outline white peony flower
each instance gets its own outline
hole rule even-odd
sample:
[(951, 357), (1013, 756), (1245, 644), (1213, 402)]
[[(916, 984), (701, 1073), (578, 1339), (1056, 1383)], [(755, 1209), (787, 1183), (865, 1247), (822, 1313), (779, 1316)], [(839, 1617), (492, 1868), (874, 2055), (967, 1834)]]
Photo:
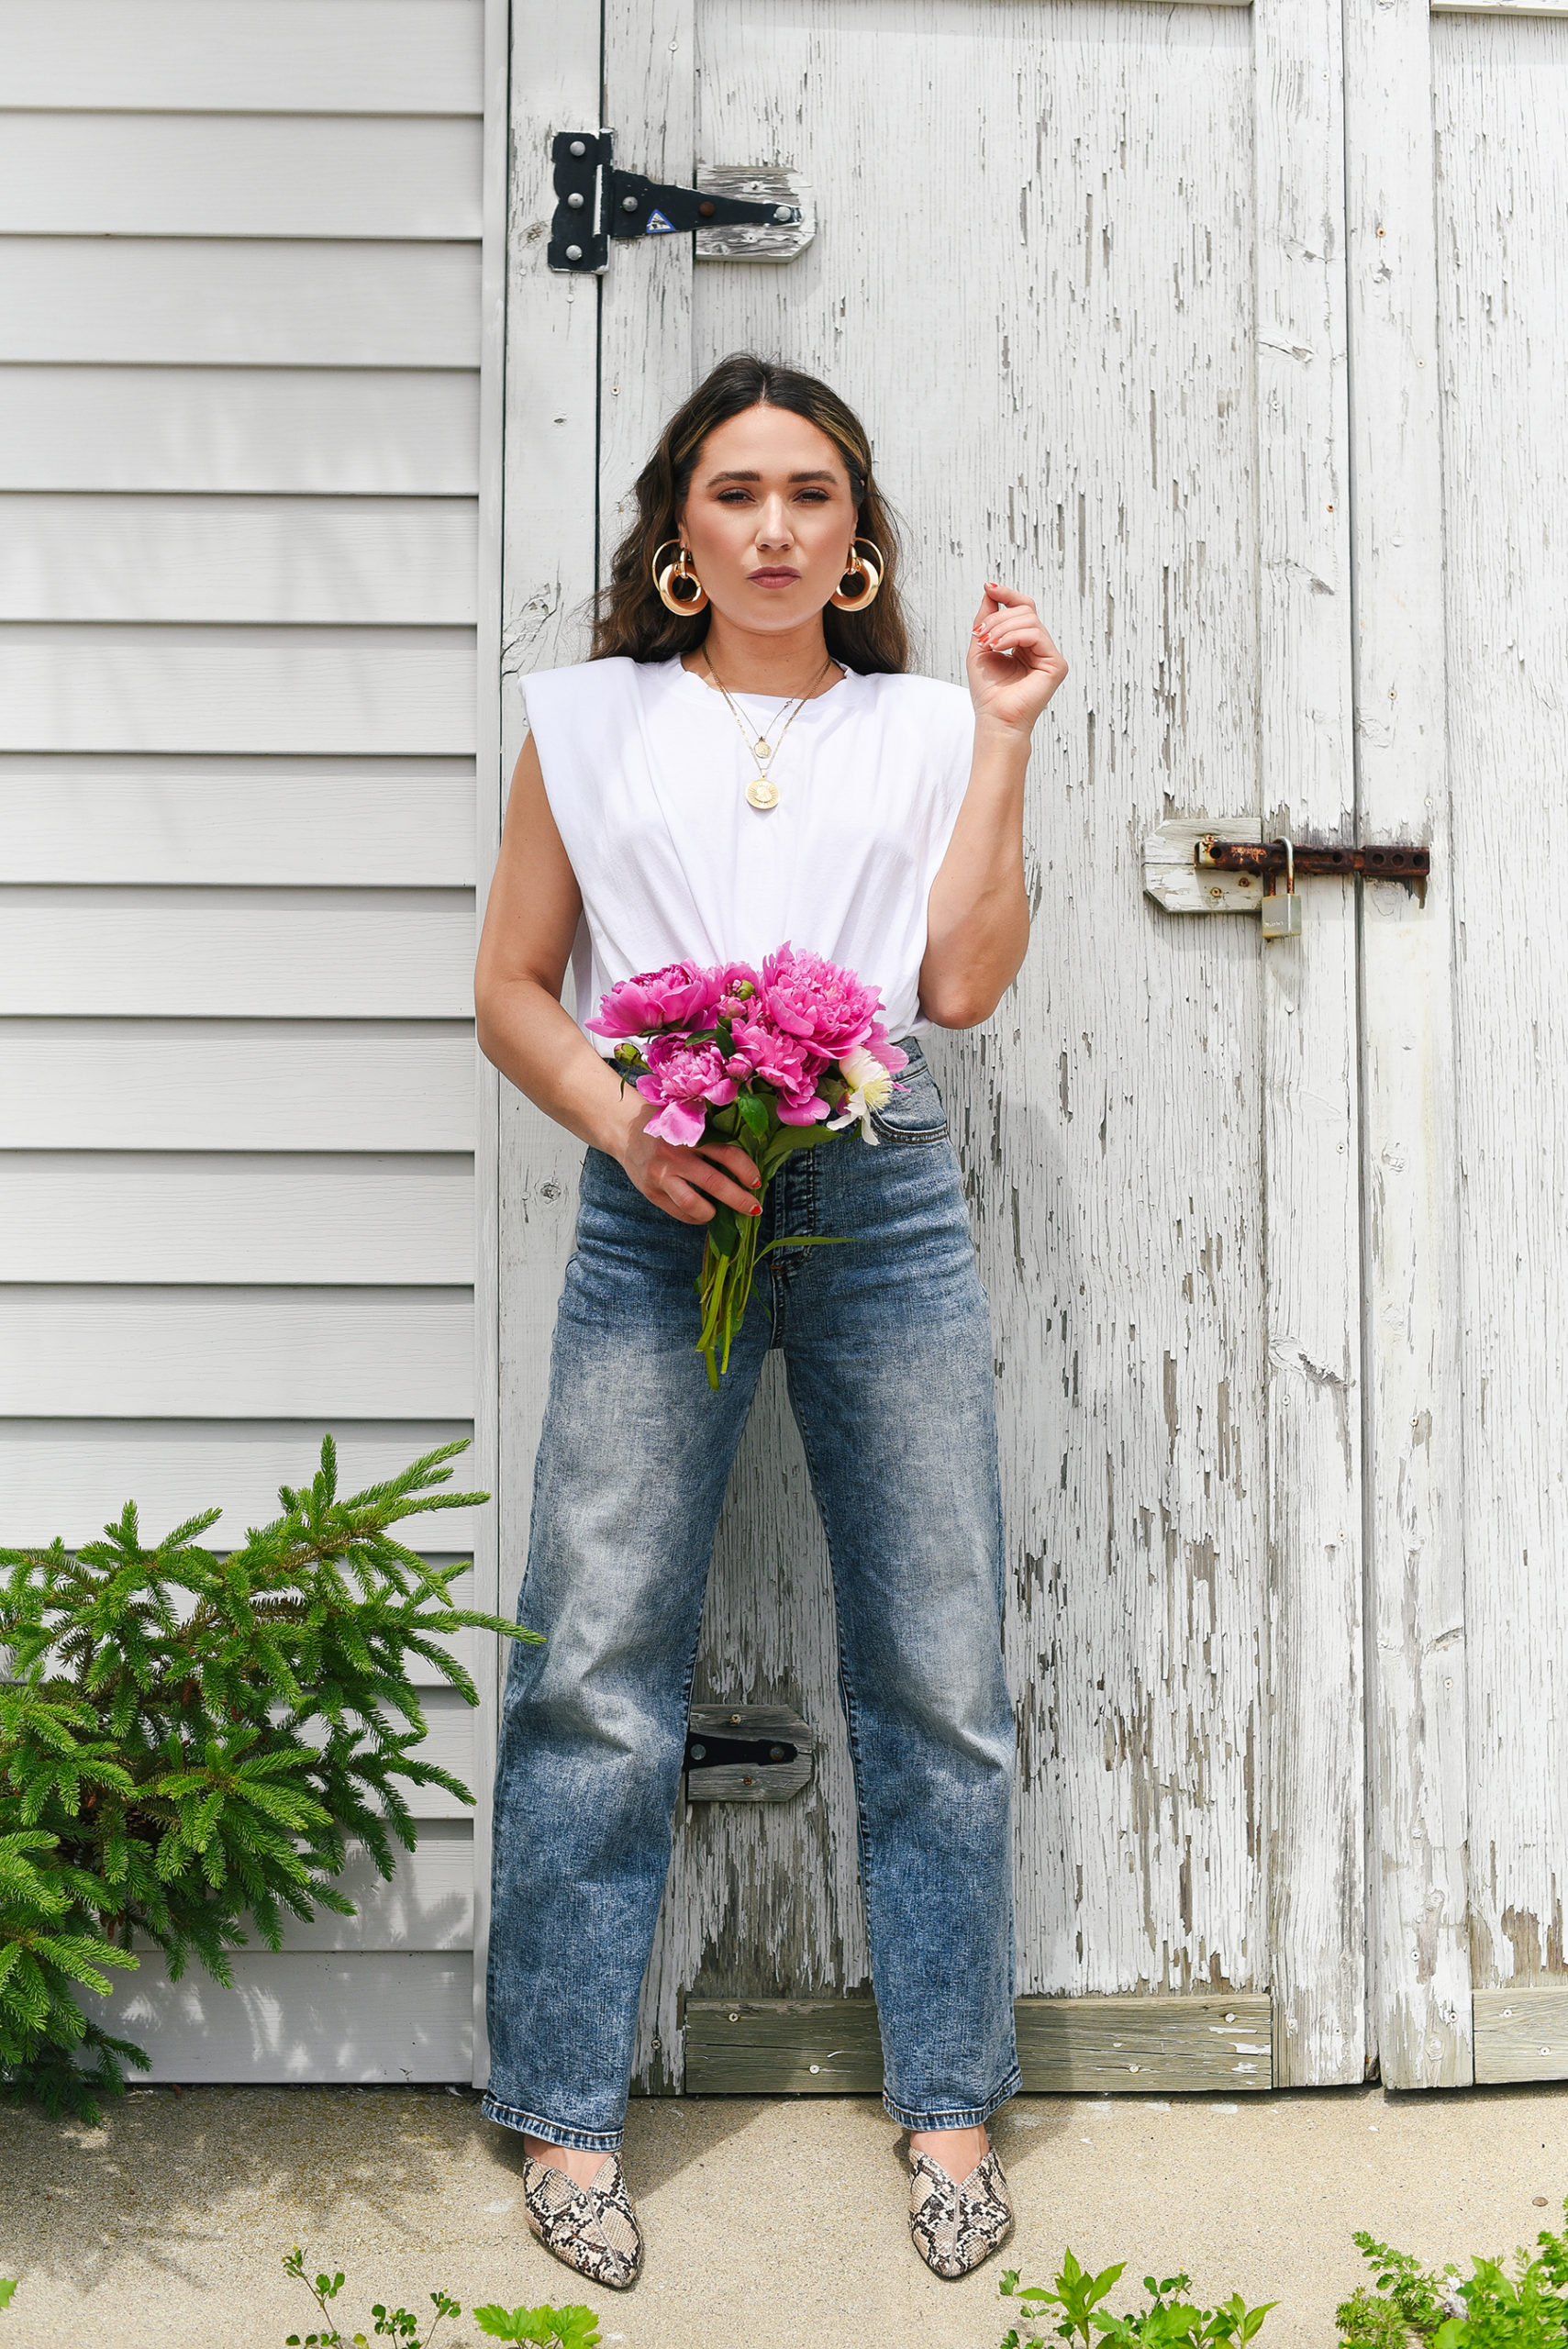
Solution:
[(858, 1119), (861, 1123), (862, 1138), (867, 1143), (879, 1144), (881, 1138), (873, 1127), (871, 1112), (884, 1106), (894, 1091), (894, 1078), (879, 1059), (867, 1049), (860, 1046), (840, 1060), (839, 1070), (851, 1089), (839, 1115), (827, 1120), (830, 1129), (839, 1130)]

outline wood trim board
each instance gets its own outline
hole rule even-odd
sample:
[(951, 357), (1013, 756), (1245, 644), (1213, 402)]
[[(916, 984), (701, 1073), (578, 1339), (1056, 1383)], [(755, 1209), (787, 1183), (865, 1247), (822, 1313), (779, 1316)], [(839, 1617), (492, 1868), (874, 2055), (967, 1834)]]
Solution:
[[(1060, 2095), (1087, 2093), (1261, 2092), (1273, 2087), (1271, 1999), (1266, 1994), (1240, 1993), (1224, 1996), (1024, 1998), (1015, 2005), (1023, 2093)], [(692, 1998), (685, 2003), (685, 2095), (878, 2094), (883, 2077), (876, 2007), (869, 1997), (817, 2001)]]
[(1473, 2003), (1474, 2079), (1478, 2084), (1568, 2080), (1568, 1980), (1526, 1987), (1475, 1991)]

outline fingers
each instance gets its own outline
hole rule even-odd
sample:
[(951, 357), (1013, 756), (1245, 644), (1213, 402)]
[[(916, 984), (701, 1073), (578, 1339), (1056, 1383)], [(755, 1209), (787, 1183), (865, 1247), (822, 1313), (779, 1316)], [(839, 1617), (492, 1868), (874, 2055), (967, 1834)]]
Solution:
[(660, 1152), (649, 1174), (650, 1193), (682, 1220), (699, 1224), (712, 1219), (715, 1203), (723, 1203), (743, 1217), (761, 1213), (756, 1189), (761, 1176), (754, 1161), (736, 1145), (698, 1145), (692, 1147), (667, 1146)]
[(972, 631), (979, 651), (1006, 656), (1022, 665), (1042, 669), (1066, 668), (1059, 651), (1040, 618), (1032, 599), (996, 582), (987, 583), (986, 598)]

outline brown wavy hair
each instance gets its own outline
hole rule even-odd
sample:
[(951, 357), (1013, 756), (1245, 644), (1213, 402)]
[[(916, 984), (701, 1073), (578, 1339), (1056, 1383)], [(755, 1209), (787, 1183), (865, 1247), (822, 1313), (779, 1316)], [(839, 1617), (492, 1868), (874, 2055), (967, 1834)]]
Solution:
[(843, 665), (861, 673), (904, 673), (908, 667), (911, 648), (896, 578), (900, 551), (896, 527), (873, 479), (870, 441), (858, 417), (827, 384), (795, 370), (742, 351), (724, 358), (670, 419), (636, 484), (637, 519), (614, 555), (608, 584), (597, 599), (591, 659), (625, 656), (639, 662), (658, 662), (694, 651), (708, 631), (708, 610), (690, 616), (669, 612), (658, 597), (650, 569), (657, 547), (678, 535), (674, 517), (685, 499), (704, 442), (717, 426), (756, 406), (773, 406), (805, 417), (832, 441), (849, 471), (858, 510), (857, 535), (870, 539), (883, 551), (883, 583), (875, 602), (864, 612), (843, 611), (829, 603), (822, 612), (828, 651)]

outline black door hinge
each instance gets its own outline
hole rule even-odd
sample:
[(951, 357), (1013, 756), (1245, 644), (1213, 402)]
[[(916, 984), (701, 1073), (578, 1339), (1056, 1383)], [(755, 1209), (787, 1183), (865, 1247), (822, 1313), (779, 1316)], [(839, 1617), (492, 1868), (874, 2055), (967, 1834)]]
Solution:
[(684, 186), (657, 184), (642, 174), (612, 168), (612, 132), (559, 132), (551, 141), (555, 206), (548, 250), (549, 268), (569, 273), (601, 273), (607, 266), (609, 242), (728, 225), (794, 228), (802, 220), (800, 206), (787, 202), (753, 201)]

